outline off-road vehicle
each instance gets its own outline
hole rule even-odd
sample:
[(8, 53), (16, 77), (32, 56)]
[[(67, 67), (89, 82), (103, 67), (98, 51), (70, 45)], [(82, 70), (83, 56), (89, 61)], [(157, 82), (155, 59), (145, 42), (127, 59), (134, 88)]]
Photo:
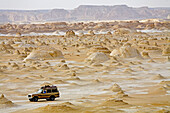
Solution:
[(46, 99), (48, 101), (53, 101), (56, 99), (54, 98), (59, 98), (60, 95), (58, 90), (56, 86), (52, 86), (46, 85), (44, 87), (40, 87), (42, 88), (40, 89), (35, 93), (31, 94), (28, 95), (29, 100), (35, 102), (39, 101), (37, 100), (40, 99)]

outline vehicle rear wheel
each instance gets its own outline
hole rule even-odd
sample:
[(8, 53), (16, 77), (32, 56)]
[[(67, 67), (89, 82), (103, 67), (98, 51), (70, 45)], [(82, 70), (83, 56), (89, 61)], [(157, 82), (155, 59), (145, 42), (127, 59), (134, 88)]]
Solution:
[(33, 100), (35, 102), (39, 101), (38, 100), (38, 97), (34, 97)]
[(54, 101), (55, 99), (54, 95), (53, 97), (52, 95), (50, 98), (51, 101)]
[(48, 99), (45, 100), (50, 101), (49, 97)]

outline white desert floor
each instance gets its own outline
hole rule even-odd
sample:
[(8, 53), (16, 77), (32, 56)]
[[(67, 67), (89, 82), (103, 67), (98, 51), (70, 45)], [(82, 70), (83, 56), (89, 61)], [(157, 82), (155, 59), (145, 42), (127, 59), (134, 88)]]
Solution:
[[(67, 65), (70, 68), (62, 71), (58, 65), (61, 64), (60, 60), (39, 60), (30, 62), (28, 61), (24, 62), (22, 58), (19, 57), (15, 54), (12, 55), (1, 52), (0, 60), (2, 69), (0, 79), (0, 93), (5, 95), (6, 98), (12, 101), (15, 105), (11, 107), (6, 106), (5, 108), (1, 108), (0, 111), (2, 113), (8, 113), (12, 112), (19, 113), (35, 112), (37, 108), (53, 104), (56, 105), (66, 102), (69, 102), (75, 105), (80, 106), (87, 107), (94, 112), (98, 112), (94, 106), (106, 105), (102, 103), (104, 103), (109, 99), (118, 99), (122, 100), (130, 106), (113, 106), (116, 112), (125, 112), (129, 113), (146, 112), (155, 112), (161, 110), (170, 110), (170, 68), (170, 61), (167, 61), (167, 56), (157, 55), (153, 54), (153, 58), (148, 59), (128, 58), (120, 58), (117, 62), (113, 62), (112, 59), (95, 66), (85, 62), (86, 54), (90, 49), (81, 50), (77, 52), (75, 47), (69, 48), (68, 46), (67, 50), (61, 50), (62, 46), (57, 46), (54, 48), (58, 48), (63, 52)], [(27, 95), (34, 92), (41, 87), (41, 85), (49, 83), (57, 86), (60, 92), (61, 96), (54, 101), (39, 100), (38, 102), (29, 102)], [(112, 90), (114, 84), (119, 85), (121, 89), (127, 96), (122, 96)], [(8, 64), (10, 62), (11, 64), (16, 63), (20, 68), (15, 68)], [(37, 61), (41, 66), (35, 66)], [(73, 73), (76, 73), (76, 76), (73, 76)], [(159, 75), (163, 76), (165, 78), (161, 78)], [(159, 58), (164, 60), (157, 60)], [(46, 38), (42, 39), (46, 41)], [(16, 47), (20, 49), (20, 46)], [(7, 68), (3, 68), (4, 65)], [(22, 66), (25, 64), (25, 67)], [(52, 46), (55, 44), (51, 44)]]

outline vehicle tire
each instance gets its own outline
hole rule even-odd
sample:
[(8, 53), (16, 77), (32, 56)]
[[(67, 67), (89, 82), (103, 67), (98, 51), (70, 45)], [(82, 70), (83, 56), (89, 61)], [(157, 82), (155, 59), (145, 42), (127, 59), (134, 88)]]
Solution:
[(50, 101), (49, 97), (48, 99), (45, 100)]
[(55, 100), (55, 96), (51, 96), (50, 99), (50, 101), (54, 101)]
[(38, 100), (38, 97), (34, 97), (33, 100), (35, 102), (39, 101)]
[(33, 102), (33, 99), (29, 99), (30, 102)]

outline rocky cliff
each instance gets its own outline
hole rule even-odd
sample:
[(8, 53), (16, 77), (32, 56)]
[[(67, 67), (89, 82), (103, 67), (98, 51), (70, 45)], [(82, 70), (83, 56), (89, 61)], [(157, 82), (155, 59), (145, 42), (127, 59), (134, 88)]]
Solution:
[(154, 18), (165, 19), (170, 13), (170, 8), (153, 8), (143, 7), (137, 8), (129, 7), (125, 5), (105, 6), (82, 5), (81, 5), (79, 7), (74, 9), (75, 10), (56, 9), (50, 10), (28, 10), (0, 10), (0, 23), (13, 22), (26, 22), (49, 21), (79, 21), (98, 20), (118, 20), (137, 19), (147, 19)]

